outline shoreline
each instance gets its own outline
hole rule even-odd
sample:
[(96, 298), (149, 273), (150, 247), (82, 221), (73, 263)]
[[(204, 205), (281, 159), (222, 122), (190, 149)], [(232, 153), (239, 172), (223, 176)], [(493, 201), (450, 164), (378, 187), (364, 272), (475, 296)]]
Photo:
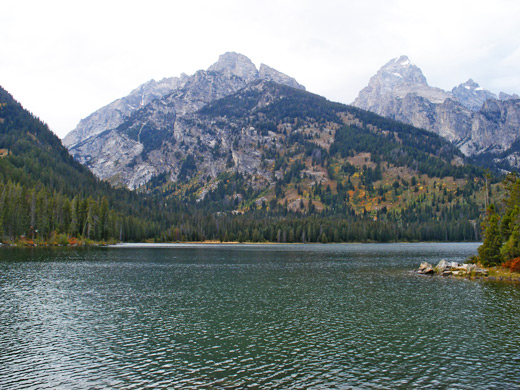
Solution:
[(473, 241), (464, 241), (460, 242), (450, 241), (395, 241), (389, 242), (367, 241), (337, 242), (329, 242), (325, 243), (321, 242), (278, 242), (266, 241), (262, 242), (252, 241), (246, 241), (242, 242), (236, 241), (222, 241), (216, 240), (194, 241), (149, 242), (125, 242), (111, 241), (107, 242), (101, 241), (101, 242), (89, 240), (79, 240), (72, 244), (64, 244), (41, 242), (37, 243), (29, 242), (8, 242), (0, 243), (0, 248), (33, 248), (66, 247), (76, 248), (87, 247), (121, 247), (126, 245), (131, 246), (136, 246), (184, 245), (274, 245), (322, 245), (379, 244), (446, 244), (481, 244), (481, 242)]
[[(21, 249), (48, 248), (69, 248), (73, 249), (98, 247), (99, 248), (168, 248), (196, 246), (273, 246), (324, 245), (348, 245), (379, 244), (430, 244), (434, 243), (455, 244), (479, 244), (479, 242), (457, 242), (435, 241), (413, 242), (406, 241), (398, 242), (356, 242), (324, 243), (318, 242), (308, 243), (294, 242), (290, 243), (268, 242), (246, 242), (230, 241), (226, 242), (217, 240), (193, 241), (161, 242), (99, 242), (88, 240), (74, 240), (73, 243), (63, 244), (43, 242), (34, 243), (25, 241), (13, 243), (0, 243), (0, 248)], [(479, 264), (475, 267), (480, 271), (479, 272), (463, 270), (463, 266), (475, 266), (467, 264), (457, 264), (458, 267), (455, 273), (443, 274), (444, 269), (438, 270), (439, 264), (435, 267), (428, 263), (422, 263), (418, 270), (414, 270), (415, 273), (425, 276), (438, 276), (477, 281), (507, 282), (520, 284), (520, 273), (512, 272), (503, 266), (485, 267)], [(427, 266), (431, 269), (424, 273), (423, 265)]]
[(520, 273), (512, 271), (506, 267), (501, 265), (490, 267), (486, 267), (479, 263), (465, 263), (461, 264), (454, 262), (448, 262), (443, 259), (435, 266), (431, 265), (430, 263), (424, 262), (414, 272), (421, 276), (436, 277), (447, 277), (456, 279), (477, 280), (504, 282), (520, 283)]

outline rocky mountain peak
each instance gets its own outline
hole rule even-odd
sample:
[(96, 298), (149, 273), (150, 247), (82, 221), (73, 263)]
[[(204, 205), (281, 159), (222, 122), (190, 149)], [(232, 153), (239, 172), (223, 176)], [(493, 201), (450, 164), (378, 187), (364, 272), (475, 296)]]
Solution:
[(520, 96), (517, 94), (508, 94), (504, 92), (500, 92), (499, 95), (499, 100), (513, 100), (520, 99)]
[(471, 79), (453, 88), (451, 92), (456, 99), (462, 104), (466, 107), (474, 111), (479, 110), (484, 102), (489, 99), (496, 99), (497, 97), (492, 93), (479, 86), (480, 85)]
[[(369, 110), (384, 116), (390, 116), (389, 107), (394, 107), (398, 101), (402, 101), (407, 95), (411, 94), (426, 99), (431, 102), (440, 103), (444, 101), (452, 95), (438, 88), (430, 87), (427, 83), (426, 79), (419, 67), (413, 64), (408, 57), (403, 55), (388, 62), (370, 79), (368, 86), (363, 89), (353, 103), (354, 106)], [(399, 119), (395, 117), (392, 119)]]
[(395, 58), (390, 61), (381, 68), (376, 76), (383, 79), (388, 83), (393, 85), (398, 84), (423, 85), (427, 85), (427, 81), (422, 72), (417, 66), (413, 64), (407, 56), (403, 55), (398, 58)]
[(250, 59), (244, 55), (233, 52), (228, 52), (220, 55), (219, 60), (208, 68), (208, 71), (221, 73), (227, 76), (233, 75), (243, 79), (247, 82), (250, 82), (258, 78), (258, 71), (256, 67)]
[(520, 167), (520, 155), (517, 151), (519, 138), (518, 131), (520, 124), (520, 102), (517, 95), (500, 94), (498, 100), (496, 95), (482, 87), (471, 78), (465, 82), (453, 88), (451, 92), (429, 86), (421, 72), (405, 55), (387, 62), (370, 80), (368, 86), (361, 90), (353, 105), (374, 112), (383, 116), (426, 129), (442, 136), (455, 144), (464, 155), (483, 156), (483, 161), (492, 158), (494, 163), (499, 163), (506, 167)]
[(463, 87), (464, 89), (471, 90), (482, 90), (478, 83), (477, 83), (472, 79), (470, 78), (469, 80), (464, 83), (461, 84), (457, 87)]
[(218, 61), (209, 67), (207, 71), (201, 70), (190, 76), (183, 73), (178, 77), (163, 78), (159, 81), (151, 80), (132, 90), (129, 95), (116, 100), (108, 105), (101, 108), (82, 120), (61, 142), (70, 150), (79, 144), (108, 130), (116, 128), (129, 117), (132, 113), (157, 99), (161, 99), (175, 92), (182, 94), (182, 90), (186, 90), (183, 103), (177, 99), (176, 110), (181, 113), (196, 110), (209, 101), (216, 99), (237, 91), (251, 82), (261, 79), (272, 81), (301, 89), (306, 89), (294, 79), (265, 65), (260, 66), (260, 72), (250, 59), (244, 55), (233, 52), (228, 52), (221, 55)]
[[(205, 105), (235, 93), (249, 86), (262, 84), (261, 81), (272, 82), (300, 89), (306, 89), (292, 78), (263, 64), (259, 71), (248, 57), (238, 53), (229, 52), (220, 56), (218, 61), (209, 67), (207, 71), (201, 70), (190, 76), (183, 74), (179, 77), (167, 78), (157, 81), (152, 80), (134, 89), (129, 95), (101, 108), (80, 122), (77, 127), (66, 136), (63, 142), (76, 160), (88, 166), (95, 175), (115, 183), (123, 184), (132, 189), (136, 188), (150, 180), (153, 176), (164, 171), (164, 165), (166, 161), (174, 165), (180, 163), (179, 159), (161, 147), (172, 147), (183, 142), (191, 131), (190, 118)], [(199, 135), (202, 140), (211, 136), (202, 132)]]
[(258, 74), (260, 79), (270, 81), (277, 82), (275, 83), (286, 85), (295, 88), (305, 90), (305, 87), (297, 82), (294, 78), (288, 76), (264, 64), (261, 64), (259, 70)]

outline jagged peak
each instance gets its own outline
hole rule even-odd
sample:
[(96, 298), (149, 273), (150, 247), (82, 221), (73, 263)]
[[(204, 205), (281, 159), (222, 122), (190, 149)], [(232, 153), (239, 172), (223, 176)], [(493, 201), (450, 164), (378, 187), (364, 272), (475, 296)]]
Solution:
[(477, 83), (473, 79), (469, 78), (465, 83), (460, 84), (452, 89), (451, 93), (460, 103), (471, 110), (476, 111), (481, 108), (483, 103), (490, 99), (497, 99), (496, 95), (489, 91), (483, 88)]
[(504, 92), (500, 92), (499, 95), (499, 100), (513, 100), (520, 99), (520, 96), (517, 94), (509, 94)]
[[(227, 52), (219, 56), (219, 60), (209, 67), (207, 71), (200, 70), (191, 75), (183, 73), (178, 77), (167, 77), (158, 81), (151, 79), (131, 91), (129, 95), (118, 99), (94, 112), (84, 119), (63, 139), (63, 143), (70, 148), (85, 140), (103, 132), (108, 129), (113, 129), (120, 125), (131, 113), (157, 99), (161, 99), (171, 95), (175, 91), (195, 88), (192, 92), (198, 89), (199, 96), (204, 90), (209, 100), (231, 93), (235, 90), (258, 79), (264, 79), (296, 88), (306, 90), (303, 86), (299, 84), (292, 78), (276, 70), (265, 65), (261, 66), (261, 74), (253, 62), (245, 55), (235, 52)], [(212, 83), (219, 83), (219, 90), (212, 87)], [(204, 100), (198, 100), (198, 104)]]
[(413, 65), (410, 60), (409, 57), (405, 55), (401, 55), (400, 57), (392, 59), (390, 62), (390, 63), (394, 64), (398, 64), (399, 66), (406, 67), (411, 66)]
[(265, 64), (261, 63), (260, 67), (259, 68), (259, 73), (261, 74), (265, 74), (272, 73), (273, 71), (277, 73), (282, 73), (275, 69)]
[(469, 90), (476, 90), (474, 91), (484, 90), (484, 88), (483, 88), (471, 78), (470, 78), (464, 83), (459, 84), (457, 87), (454, 88), (454, 89), (458, 87), (461, 88), (459, 87)]
[(208, 70), (213, 70), (224, 67), (228, 66), (231, 64), (242, 63), (246, 63), (256, 68), (252, 61), (246, 56), (240, 53), (234, 52), (225, 52), (219, 56), (219, 60), (212, 65)]
[(246, 56), (242, 54), (234, 52), (227, 52), (219, 56), (219, 60), (208, 68), (208, 71), (219, 72), (228, 75), (234, 75), (243, 78), (248, 82), (257, 78), (258, 76), (258, 70), (252, 61)]
[(305, 87), (300, 84), (293, 78), (279, 71), (264, 64), (260, 64), (259, 77), (264, 80), (273, 81), (277, 83), (287, 85), (296, 88), (300, 89), (305, 90)]
[(392, 59), (379, 70), (376, 77), (381, 78), (385, 78), (389, 83), (420, 85), (427, 85), (426, 79), (419, 67), (418, 67), (412, 63), (408, 56), (402, 54), (402, 56)]

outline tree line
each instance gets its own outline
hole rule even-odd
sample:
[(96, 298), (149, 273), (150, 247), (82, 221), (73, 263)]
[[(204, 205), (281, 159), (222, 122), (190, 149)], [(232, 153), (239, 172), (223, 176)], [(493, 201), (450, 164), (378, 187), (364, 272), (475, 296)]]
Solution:
[(505, 195), (502, 204), (496, 204), (492, 203), (487, 207), (485, 219), (482, 224), (484, 240), (482, 245), (478, 248), (478, 259), (484, 266), (495, 266), (503, 264), (510, 268), (513, 271), (520, 272), (520, 178), (514, 173), (510, 173), (504, 181)]
[(8, 180), (7, 184), (0, 182), (0, 236), (4, 242), (9, 241), (16, 242), (19, 238), (36, 242), (45, 242), (57, 237), (61, 239), (60, 244), (66, 244), (71, 237), (97, 241), (117, 240), (122, 241), (141, 241), (159, 234), (158, 224), (152, 221), (145, 221), (141, 218), (124, 214), (109, 207), (109, 203), (106, 196), (96, 198), (76, 196), (72, 198), (55, 191), (50, 190), (42, 186), (31, 188)]

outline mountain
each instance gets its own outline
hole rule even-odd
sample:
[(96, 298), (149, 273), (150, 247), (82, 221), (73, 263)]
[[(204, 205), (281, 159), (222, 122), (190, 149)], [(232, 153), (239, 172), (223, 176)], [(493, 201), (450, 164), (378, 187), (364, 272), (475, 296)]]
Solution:
[(520, 96), (517, 94), (509, 94), (502, 92), (500, 92), (499, 95), (499, 100), (507, 100), (516, 99), (520, 99)]
[(353, 105), (393, 119), (435, 132), (453, 143), (467, 156), (474, 156), (476, 160), (488, 161), (488, 165), (508, 169), (520, 169), (516, 157), (519, 151), (516, 147), (515, 141), (519, 138), (520, 112), (520, 101), (517, 97), (501, 93), (499, 99), (492, 93), (482, 88), (471, 79), (448, 92), (428, 85), (424, 76), (418, 67), (412, 64), (406, 55), (388, 62), (370, 80), (368, 86), (361, 90)]
[[(432, 177), (459, 176), (465, 158), (455, 147), (426, 131), (412, 130), (418, 139), (408, 136), (411, 130), (394, 121), (388, 121), (355, 108), (328, 101), (321, 97), (307, 92), (291, 78), (263, 65), (258, 70), (247, 57), (234, 53), (226, 53), (206, 71), (198, 71), (192, 76), (186, 76), (182, 86), (161, 98), (153, 100), (128, 114), (116, 127), (106, 129), (68, 147), (75, 158), (90, 168), (97, 176), (114, 184), (151, 192), (158, 188), (166, 194), (177, 193), (177, 200), (186, 201), (182, 197), (189, 191), (192, 201), (203, 202), (207, 196), (222, 183), (222, 175), (240, 175), (252, 192), (247, 196), (241, 190), (227, 195), (258, 202), (253, 194), (270, 189), (278, 182), (305, 172), (309, 192), (319, 182), (335, 184), (334, 174), (328, 171), (331, 161), (330, 150), (343, 150), (347, 147), (339, 145), (337, 137), (347, 134), (353, 146), (370, 139), (370, 146), (350, 150), (353, 155), (368, 153), (374, 161), (402, 167), (411, 176), (416, 172)], [(416, 96), (441, 102), (450, 94), (429, 86), (420, 70), (404, 56), (387, 64), (387, 71), (369, 87), (381, 96), (400, 89), (405, 93), (412, 86)], [(289, 202), (297, 201), (297, 197), (283, 199)], [(343, 133), (345, 125), (352, 129)], [(313, 169), (317, 163), (323, 169)], [(423, 146), (430, 145), (427, 152)]]
[[(153, 178), (162, 177), (171, 182), (178, 182), (196, 178), (202, 185), (201, 194), (205, 195), (225, 170), (255, 178), (250, 184), (255, 190), (273, 184), (275, 178), (283, 178), (284, 172), (274, 168), (268, 162), (278, 149), (301, 148), (303, 143), (310, 150), (320, 147), (314, 152), (321, 162), (333, 143), (337, 128), (349, 123), (344, 117), (352, 117), (355, 123), (360, 113), (342, 105), (335, 104), (307, 92), (291, 78), (263, 65), (259, 69), (245, 56), (234, 53), (226, 53), (206, 71), (199, 71), (186, 79), (182, 87), (133, 111), (116, 127), (107, 129), (69, 146), (69, 150), (77, 160), (89, 167), (97, 176), (114, 184), (136, 189), (150, 182)], [(386, 81), (371, 86), (381, 95), (397, 90), (400, 85), (414, 86), (417, 95), (440, 101), (448, 94), (428, 86), (422, 72), (405, 57), (389, 62), (383, 77)], [(385, 137), (377, 140), (380, 150), (384, 150), (389, 142)], [(448, 165), (462, 156), (451, 155)], [(371, 153), (380, 154), (376, 147)], [(295, 123), (288, 123), (290, 117)]]
[(45, 124), (25, 110), (7, 91), (0, 87), (0, 147), (2, 151), (2, 158), (0, 158), (0, 172), (4, 180), (10, 179), (25, 185), (33, 186), (37, 183), (70, 196), (94, 194), (102, 187), (109, 188), (105, 183), (101, 183), (83, 166), (74, 160), (62, 145), (59, 139)]
[(409, 93), (425, 99), (433, 103), (442, 103), (451, 95), (440, 89), (429, 86), (422, 72), (416, 65), (412, 64), (408, 57), (402, 55), (401, 57), (393, 59), (383, 66), (370, 80), (368, 86), (364, 88), (354, 102), (353, 105), (357, 107), (364, 108), (369, 107), (369, 110), (384, 116), (398, 100), (404, 99)]
[(96, 135), (108, 128), (112, 128), (116, 127), (129, 115), (134, 111), (156, 99), (164, 96), (174, 90), (184, 85), (188, 78), (184, 73), (179, 77), (165, 78), (159, 81), (151, 80), (143, 84), (134, 90), (127, 96), (117, 100), (91, 114), (86, 118), (81, 120), (75, 129), (66, 135), (62, 142), (67, 147), (73, 147), (78, 143)]
[(169, 217), (164, 211), (161, 203), (123, 189), (114, 189), (108, 183), (100, 181), (86, 168), (73, 159), (56, 135), (41, 121), (26, 110), (6, 91), (0, 87), (0, 241), (14, 241), (21, 237), (31, 238), (38, 242), (47, 241), (67, 245), (69, 237), (81, 237), (97, 240), (119, 239), (130, 240), (141, 240), (154, 235), (170, 222)]
[[(323, 233), (326, 241), (338, 241), (334, 236), (335, 229), (339, 241), (371, 236), (375, 240), (393, 240), (399, 237), (435, 237), (442, 240), (457, 236), (461, 239), (474, 238), (483, 201), (484, 175), (482, 170), (466, 163), (465, 157), (456, 147), (437, 135), (354, 107), (332, 102), (308, 92), (267, 81), (256, 81), (233, 94), (210, 103), (197, 111), (177, 120), (174, 133), (164, 139), (158, 152), (176, 162), (163, 164), (164, 169), (139, 190), (179, 201), (187, 209), (194, 207), (205, 212), (207, 216), (219, 216), (212, 229), (234, 231), (234, 235), (224, 238), (238, 240), (253, 237), (282, 241), (286, 230), (289, 242), (321, 240)], [(443, 230), (444, 224), (451, 231)]]
[[(100, 182), (67, 155), (46, 126), (6, 97), (0, 110), (1, 134), (8, 134), (1, 144), (0, 218), (4, 239), (24, 236), (45, 238), (75, 236), (97, 239), (176, 241), (190, 240), (318, 242), (428, 240), (477, 240), (480, 212), (485, 201), (486, 182), (482, 170), (471, 165), (456, 147), (437, 135), (354, 107), (328, 101), (324, 98), (277, 82), (253, 78), (244, 88), (204, 104), (185, 97), (207, 96), (208, 84), (191, 81), (201, 89), (182, 89), (137, 109), (116, 128), (92, 137), (101, 139), (110, 132), (141, 146), (141, 153), (125, 168), (139, 173), (143, 160), (157, 170), (137, 191), (110, 188), (107, 183)], [(210, 78), (219, 89), (226, 80), (244, 80), (213, 71), (198, 73), (200, 78)], [(169, 108), (183, 109), (194, 102), (202, 106), (179, 114)], [(63, 173), (55, 169), (53, 159), (63, 162)], [(83, 191), (85, 177), (93, 183)], [(52, 173), (42, 182), (47, 166)], [(53, 145), (42, 142), (47, 137), (51, 137)], [(495, 184), (492, 195), (501, 195)], [(24, 121), (14, 122), (21, 115)], [(27, 177), (32, 168), (35, 175)], [(31, 130), (36, 125), (39, 132)]]
[(179, 78), (166, 79), (158, 83), (152, 81), (134, 90), (130, 95), (102, 108), (80, 122), (77, 128), (67, 135), (63, 142), (75, 159), (89, 167), (98, 178), (110, 180), (114, 184), (121, 184), (131, 189), (137, 188), (166, 169), (165, 164), (175, 165), (179, 161), (166, 150), (157, 150), (163, 138), (173, 132), (175, 141), (182, 139), (184, 130), (180, 118), (196, 111), (210, 102), (229, 95), (245, 87), (249, 83), (260, 80), (273, 81), (304, 90), (294, 79), (262, 64), (258, 70), (246, 56), (236, 53), (225, 53), (206, 71), (201, 70), (190, 76), (183, 75)]
[(455, 99), (463, 105), (473, 111), (478, 111), (486, 101), (492, 99), (496, 100), (497, 96), (481, 87), (475, 82), (471, 78), (468, 81), (457, 86), (453, 88), (451, 92)]

